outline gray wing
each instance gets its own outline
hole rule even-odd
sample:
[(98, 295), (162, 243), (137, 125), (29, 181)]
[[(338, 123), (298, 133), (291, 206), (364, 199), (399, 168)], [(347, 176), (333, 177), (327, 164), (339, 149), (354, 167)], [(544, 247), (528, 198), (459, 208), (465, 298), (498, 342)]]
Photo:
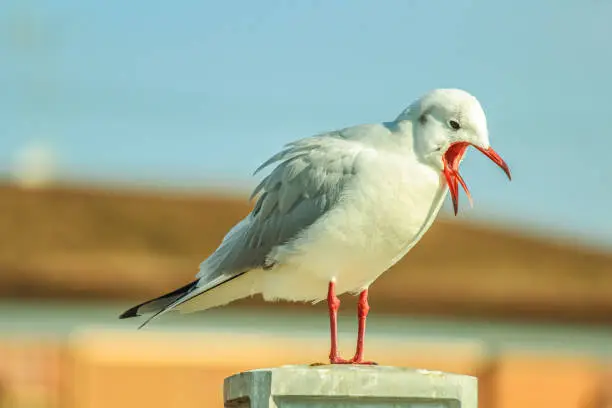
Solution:
[(356, 174), (355, 162), (362, 149), (361, 144), (343, 138), (342, 133), (338, 132), (303, 139), (286, 145), (284, 150), (273, 156), (259, 167), (255, 173), (274, 163), (279, 163), (269, 175), (254, 189), (251, 199), (259, 195), (252, 212), (228, 233), (219, 247), (210, 257), (201, 264), (197, 277), (201, 279), (200, 286), (219, 280), (225, 280), (255, 268), (269, 268), (273, 266), (272, 261), (267, 258), (273, 248), (285, 244), (294, 238), (337, 204), (346, 185)]

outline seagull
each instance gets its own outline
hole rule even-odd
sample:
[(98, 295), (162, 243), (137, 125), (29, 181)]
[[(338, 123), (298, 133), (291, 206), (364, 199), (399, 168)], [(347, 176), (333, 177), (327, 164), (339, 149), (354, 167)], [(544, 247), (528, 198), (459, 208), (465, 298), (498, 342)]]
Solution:
[[(367, 315), (369, 311), (368, 288), (382, 274), (406, 255), (432, 225), (449, 191), (456, 216), (458, 209), (460, 184), (471, 202), (469, 190), (458, 170), (468, 147), (474, 147), (495, 163), (511, 178), (509, 167), (490, 145), (486, 117), (479, 101), (468, 92), (458, 89), (436, 89), (425, 94), (400, 113), (394, 121), (372, 124), (364, 124), (315, 135), (291, 142), (261, 165), (254, 174), (274, 164), (274, 168), (254, 189), (251, 199), (257, 198), (252, 211), (229, 231), (215, 251), (202, 263), (194, 281), (180, 288), (127, 310), (119, 318), (127, 318), (153, 313), (140, 327), (171, 310), (187, 313), (224, 305), (239, 299), (259, 294), (267, 301), (319, 302), (327, 299), (329, 315), (331, 344), (329, 358), (330, 364), (377, 364), (364, 359), (364, 341)], [(339, 357), (337, 343), (337, 313), (341, 303), (337, 296), (346, 293), (358, 295), (358, 327), (356, 352), (350, 360)]]

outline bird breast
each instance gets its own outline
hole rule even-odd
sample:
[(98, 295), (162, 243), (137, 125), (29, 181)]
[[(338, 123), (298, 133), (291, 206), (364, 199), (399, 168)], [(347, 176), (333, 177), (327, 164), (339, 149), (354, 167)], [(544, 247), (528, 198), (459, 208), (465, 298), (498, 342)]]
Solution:
[[(432, 169), (418, 162), (391, 157), (385, 160), (373, 161), (362, 168), (353, 181), (347, 186), (342, 199), (335, 208), (330, 211), (310, 228), (295, 242), (282, 248), (275, 254), (281, 262), (289, 260), (299, 254), (310, 257), (308, 263), (314, 267), (329, 270), (337, 270), (358, 267), (383, 272), (396, 262), (414, 245), (427, 229), (435, 217), (443, 197), (439, 175)], [(318, 260), (323, 264), (315, 266)]]
[(390, 159), (378, 166), (372, 166), (372, 170), (365, 172), (356, 183), (350, 201), (345, 204), (353, 209), (346, 211), (351, 214), (351, 220), (358, 220), (359, 228), (362, 233), (358, 235), (366, 241), (360, 245), (369, 249), (376, 255), (383, 257), (394, 263), (416, 243), (430, 226), (438, 212), (444, 196), (444, 190), (440, 176), (434, 169), (417, 161), (407, 160), (403, 157)]

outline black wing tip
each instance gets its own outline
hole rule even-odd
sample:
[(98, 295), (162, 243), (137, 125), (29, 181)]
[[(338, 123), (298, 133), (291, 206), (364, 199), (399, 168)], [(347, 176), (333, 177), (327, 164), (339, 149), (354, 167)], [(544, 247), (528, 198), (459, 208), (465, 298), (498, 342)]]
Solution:
[(198, 280), (195, 280), (182, 287), (179, 288), (169, 293), (163, 295), (154, 299), (149, 300), (133, 307), (122, 313), (119, 317), (119, 319), (123, 319), (136, 317), (141, 316), (139, 309), (144, 306), (152, 302), (157, 301), (164, 299), (182, 295), (186, 294), (196, 286), (197, 286)]
[(128, 310), (122, 313), (119, 317), (119, 319), (123, 319), (137, 317), (141, 315), (138, 312), (140, 305), (131, 308)]

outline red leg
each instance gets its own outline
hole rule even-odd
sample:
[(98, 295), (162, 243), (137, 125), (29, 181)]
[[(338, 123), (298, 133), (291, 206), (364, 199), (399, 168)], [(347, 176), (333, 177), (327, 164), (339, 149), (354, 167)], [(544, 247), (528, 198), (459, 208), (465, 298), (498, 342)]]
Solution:
[(331, 281), (330, 280), (328, 288), (328, 297), (327, 297), (330, 321), (331, 347), (330, 351), (329, 358), (331, 364), (345, 364), (349, 363), (348, 361), (343, 359), (338, 356), (337, 341), (337, 312), (340, 305), (340, 301), (335, 294), (335, 282)]
[(375, 365), (376, 363), (369, 361), (363, 361), (364, 347), (365, 332), (367, 315), (370, 309), (368, 301), (368, 289), (365, 289), (360, 293), (358, 307), (358, 334), (356, 352), (354, 357), (350, 361), (351, 363), (358, 364)]

